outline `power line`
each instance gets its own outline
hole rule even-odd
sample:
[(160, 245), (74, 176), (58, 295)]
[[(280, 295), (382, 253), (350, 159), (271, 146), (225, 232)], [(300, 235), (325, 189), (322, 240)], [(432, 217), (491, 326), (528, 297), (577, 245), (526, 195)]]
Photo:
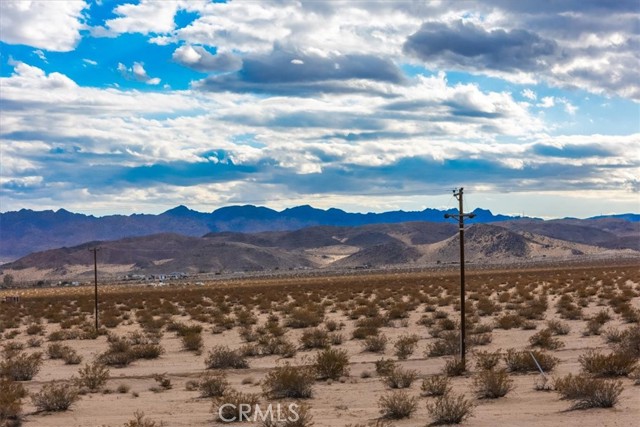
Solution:
[(98, 287), (97, 264), (97, 253), (101, 248), (96, 247), (88, 250), (93, 253), (94, 265), (94, 291), (95, 313), (95, 326), (96, 334), (98, 331)]

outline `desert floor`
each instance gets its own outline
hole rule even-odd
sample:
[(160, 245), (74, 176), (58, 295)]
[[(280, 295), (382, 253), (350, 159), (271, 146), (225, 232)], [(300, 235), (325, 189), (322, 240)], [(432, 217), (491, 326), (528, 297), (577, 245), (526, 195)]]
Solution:
[[(237, 350), (247, 343), (241, 336), (241, 326), (236, 319), (238, 310), (249, 309), (256, 322), (251, 329), (263, 325), (270, 314), (276, 314), (283, 327), (294, 308), (323, 307), (324, 317), (318, 327), (324, 330), (329, 319), (344, 325), (331, 333), (343, 335), (343, 343), (333, 347), (348, 351), (350, 374), (335, 381), (315, 381), (312, 398), (303, 400), (310, 406), (315, 426), (342, 426), (373, 422), (380, 416), (378, 400), (391, 391), (376, 373), (374, 362), (382, 358), (396, 359), (393, 345), (399, 337), (414, 333), (419, 339), (416, 349), (408, 359), (397, 361), (398, 366), (417, 371), (418, 378), (406, 391), (419, 398), (418, 410), (408, 419), (387, 421), (394, 426), (426, 426), (432, 421), (425, 405), (435, 398), (421, 396), (421, 379), (441, 372), (449, 356), (429, 357), (424, 353), (436, 340), (430, 332), (438, 322), (426, 327), (420, 320), (444, 311), (453, 322), (459, 320), (457, 271), (442, 271), (278, 279), (209, 282), (202, 286), (182, 286), (159, 288), (125, 285), (101, 287), (100, 317), (110, 322), (105, 332), (122, 336), (144, 329), (138, 321), (141, 311), (150, 311), (155, 319), (164, 319), (159, 342), (165, 353), (155, 360), (136, 360), (124, 368), (110, 367), (110, 379), (101, 392), (83, 394), (66, 412), (38, 412), (29, 397), (23, 399), (23, 426), (120, 426), (133, 418), (134, 411), (143, 411), (149, 418), (168, 426), (204, 426), (219, 425), (212, 410), (212, 400), (186, 388), (187, 381), (196, 380), (205, 372), (205, 360), (210, 349), (221, 344)], [(615, 408), (570, 410), (571, 404), (553, 391), (536, 391), (533, 384), (541, 375), (510, 373), (514, 387), (504, 398), (479, 400), (474, 393), (473, 378), (477, 374), (473, 350), (489, 351), (531, 348), (529, 338), (546, 327), (548, 320), (556, 319), (569, 325), (570, 333), (553, 337), (564, 343), (560, 349), (546, 351), (559, 359), (558, 365), (548, 375), (553, 378), (582, 371), (579, 357), (592, 348), (608, 354), (613, 348), (606, 338), (610, 331), (634, 327), (633, 313), (640, 309), (640, 273), (637, 262), (607, 265), (539, 267), (524, 270), (468, 271), (467, 279), (470, 322), (493, 326), (490, 344), (470, 348), (467, 375), (452, 377), (453, 393), (461, 393), (474, 402), (473, 416), (462, 423), (467, 426), (634, 426), (640, 419), (640, 388), (631, 378), (619, 377), (625, 387)], [(20, 304), (0, 303), (1, 344), (22, 343), (26, 353), (43, 352), (44, 363), (33, 379), (22, 383), (33, 394), (48, 382), (71, 379), (86, 362), (91, 362), (109, 347), (105, 334), (93, 339), (67, 339), (59, 342), (73, 348), (82, 358), (82, 363), (71, 365), (46, 357), (52, 331), (88, 329), (93, 322), (93, 287), (2, 291), (0, 296), (21, 294)], [(318, 349), (300, 349), (300, 338), (306, 328), (286, 328), (285, 337), (299, 349), (291, 359), (276, 355), (247, 357), (249, 369), (225, 369), (230, 386), (240, 391), (261, 393), (261, 381), (271, 369), (286, 362), (296, 365), (309, 364)], [(362, 340), (352, 339), (360, 307), (368, 303), (386, 323), (378, 331), (389, 339), (384, 353), (363, 352)], [(521, 314), (524, 306), (545, 294), (548, 302), (541, 315), (529, 319), (537, 329), (496, 328), (498, 319), (508, 313)], [(183, 349), (181, 338), (166, 326), (170, 321), (202, 326), (203, 347), (200, 355)], [(599, 335), (584, 335), (588, 320), (604, 309), (612, 318), (604, 323)], [(558, 301), (566, 294), (579, 314), (575, 316), (559, 313)], [(152, 375), (166, 373), (173, 388), (161, 391), (151, 391), (157, 384)], [(477, 307), (481, 297), (495, 303), (495, 312), (487, 314)], [(43, 331), (29, 335), (27, 327), (40, 322)], [(160, 303), (174, 306), (173, 314), (163, 313)], [(130, 387), (127, 393), (116, 392), (121, 383)], [(261, 403), (272, 402), (263, 395)], [(394, 307), (398, 313), (389, 315)]]

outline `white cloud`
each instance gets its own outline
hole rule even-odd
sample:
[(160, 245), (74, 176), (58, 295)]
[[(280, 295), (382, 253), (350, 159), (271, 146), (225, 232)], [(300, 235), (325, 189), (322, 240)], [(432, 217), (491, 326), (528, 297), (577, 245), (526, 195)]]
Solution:
[(202, 47), (198, 46), (185, 45), (177, 48), (172, 55), (173, 60), (181, 64), (198, 71), (207, 72), (226, 72), (239, 70), (242, 66), (242, 61), (238, 56), (224, 52), (213, 55)]
[(83, 61), (84, 63), (95, 66), (98, 64), (97, 61), (86, 58), (84, 58)]
[(547, 96), (542, 98), (540, 103), (536, 104), (537, 107), (544, 108), (550, 108), (554, 106), (555, 106), (555, 98), (552, 96)]
[(157, 1), (143, 0), (138, 4), (122, 4), (117, 6), (113, 11), (118, 17), (107, 21), (106, 26), (108, 30), (116, 34), (123, 33), (140, 33), (144, 34), (155, 33), (166, 33), (171, 31), (175, 28), (174, 16), (182, 2), (169, 0)]
[(143, 82), (150, 85), (158, 85), (161, 81), (161, 79), (156, 77), (152, 78), (149, 76), (144, 68), (144, 64), (140, 62), (134, 62), (132, 67), (128, 67), (121, 63), (118, 63), (117, 69), (123, 77), (129, 79), (138, 81)]
[(50, 51), (66, 52), (72, 51), (81, 39), (80, 31), (83, 27), (82, 11), (89, 6), (83, 1), (35, 1), (13, 0), (1, 0), (0, 5), (0, 40), (10, 44), (23, 44)]
[(528, 99), (533, 101), (537, 99), (537, 95), (533, 90), (529, 89), (524, 89), (521, 93), (522, 96)]

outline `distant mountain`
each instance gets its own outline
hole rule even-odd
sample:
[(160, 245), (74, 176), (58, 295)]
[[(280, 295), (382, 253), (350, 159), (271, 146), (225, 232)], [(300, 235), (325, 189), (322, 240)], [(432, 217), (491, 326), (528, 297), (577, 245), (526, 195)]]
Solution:
[[(230, 273), (246, 271), (269, 271), (299, 269), (333, 269), (402, 266), (423, 266), (458, 262), (459, 250), (458, 226), (454, 223), (410, 222), (391, 224), (372, 224), (356, 227), (319, 226), (290, 231), (275, 231), (255, 233), (219, 232), (197, 237), (167, 233), (90, 243), (33, 253), (1, 267), (3, 272), (12, 274), (18, 281), (30, 281), (47, 279), (91, 279), (93, 272), (92, 258), (89, 247), (99, 246), (100, 273), (102, 277), (121, 277), (127, 274), (155, 275), (182, 272), (190, 274), (201, 273)], [(527, 231), (525, 227), (512, 227), (518, 222), (501, 222), (512, 229), (493, 224), (477, 224), (469, 227), (465, 236), (466, 255), (468, 262), (476, 264), (521, 262), (525, 261), (636, 257), (640, 257), (640, 252), (627, 249), (614, 249), (559, 239)], [(583, 229), (576, 225), (567, 236), (583, 239)], [(609, 239), (609, 234), (597, 234), (598, 239)], [(522, 223), (537, 225), (535, 221)]]
[[(210, 213), (197, 212), (181, 205), (158, 215), (141, 214), (126, 215), (112, 215), (101, 217), (74, 213), (61, 209), (57, 211), (34, 211), (25, 209), (18, 211), (0, 213), (0, 260), (13, 260), (33, 252), (74, 245), (96, 240), (110, 240), (163, 233), (173, 233), (189, 236), (201, 236), (207, 233), (224, 231), (248, 233), (267, 231), (289, 231), (314, 226), (358, 226), (370, 224), (395, 223), (418, 221), (445, 222), (444, 213), (456, 213), (456, 210), (443, 211), (432, 209), (411, 212), (395, 211), (380, 213), (350, 213), (334, 208), (324, 210), (305, 205), (278, 211), (264, 207), (247, 205), (223, 207)], [(492, 214), (489, 210), (475, 209), (476, 218), (468, 223), (481, 223), (511, 220), (515, 217)]]

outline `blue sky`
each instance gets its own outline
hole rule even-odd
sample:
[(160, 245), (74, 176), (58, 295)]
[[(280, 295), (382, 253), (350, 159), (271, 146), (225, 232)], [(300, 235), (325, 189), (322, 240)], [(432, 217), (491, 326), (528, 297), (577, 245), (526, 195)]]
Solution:
[(565, 1), (542, 5), (534, 0), (469, 2), (163, 1), (99, 1), (4, 1), (0, 3), (0, 211), (60, 208), (99, 215), (136, 212), (157, 213), (180, 204), (206, 212), (228, 204), (251, 203), (280, 208), (303, 204), (365, 212), (454, 206), (449, 190), (464, 185), (472, 206), (542, 217), (585, 216), (640, 211), (640, 86), (636, 73), (640, 66), (640, 19), (636, 2)]

